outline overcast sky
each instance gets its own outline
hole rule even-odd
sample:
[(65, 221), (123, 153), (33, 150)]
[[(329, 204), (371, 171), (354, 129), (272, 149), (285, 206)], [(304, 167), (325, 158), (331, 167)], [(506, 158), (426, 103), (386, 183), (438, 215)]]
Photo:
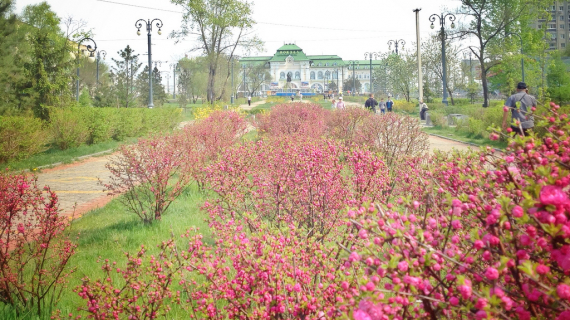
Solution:
[[(253, 5), (253, 17), (256, 22), (255, 31), (259, 38), (265, 42), (264, 50), (252, 55), (273, 55), (277, 48), (285, 43), (294, 42), (310, 55), (327, 54), (336, 54), (346, 60), (355, 59), (364, 59), (364, 53), (370, 51), (388, 52), (388, 40), (404, 39), (410, 48), (415, 39), (415, 8), (421, 8), (420, 17), (421, 37), (427, 37), (431, 31), (428, 17), (434, 13), (440, 13), (444, 10), (453, 10), (461, 4), (458, 0), (262, 0), (256, 0)], [(148, 19), (161, 18), (164, 24), (163, 32), (160, 37), (154, 29), (152, 50), (153, 60), (170, 61), (182, 57), (194, 47), (195, 43), (189, 40), (176, 44), (174, 40), (168, 38), (170, 32), (180, 28), (182, 16), (180, 7), (171, 4), (169, 0), (46, 0), (60, 17), (72, 16), (76, 19), (83, 19), (94, 32), (98, 49), (108, 51), (107, 59), (117, 56), (116, 52), (129, 44), (138, 54), (147, 54), (147, 37), (143, 29), (141, 37), (136, 35), (135, 22), (139, 19)], [(26, 5), (40, 3), (40, 0), (16, 0), (16, 12), (20, 12)], [(163, 64), (160, 70), (168, 70), (168, 66)], [(146, 56), (141, 56), (141, 61), (146, 61)]]

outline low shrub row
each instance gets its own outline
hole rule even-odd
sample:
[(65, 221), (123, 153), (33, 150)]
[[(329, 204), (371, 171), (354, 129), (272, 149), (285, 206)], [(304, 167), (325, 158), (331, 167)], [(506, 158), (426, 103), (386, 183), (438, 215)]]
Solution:
[(121, 141), (129, 137), (137, 137), (152, 132), (166, 131), (175, 128), (181, 119), (180, 109), (168, 108), (151, 109), (141, 108), (123, 108), (119, 109), (109, 108), (69, 107), (71, 108), (50, 108), (50, 122), (44, 122), (38, 119), (30, 117), (14, 116), (0, 117), (0, 163), (12, 160), (19, 160), (43, 151), (49, 147), (54, 146), (62, 150), (79, 146), (85, 144), (93, 144), (113, 140)]

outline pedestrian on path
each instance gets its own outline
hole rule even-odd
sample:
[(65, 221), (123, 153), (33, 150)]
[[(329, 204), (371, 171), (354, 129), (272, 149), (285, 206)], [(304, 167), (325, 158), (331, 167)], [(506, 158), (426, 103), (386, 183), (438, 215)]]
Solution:
[(248, 96), (248, 106), (251, 106), (251, 96)]
[(389, 96), (387, 103), (386, 101), (387, 112), (388, 110), (388, 112), (392, 112), (393, 105), (394, 103)]
[(534, 126), (534, 119), (531, 108), (536, 108), (537, 104), (536, 98), (528, 94), (528, 88), (525, 82), (520, 82), (517, 86), (517, 93), (509, 97), (506, 102), (504, 108), (503, 121), (502, 126), (504, 130), (507, 130), (507, 114), (510, 109), (511, 113), (511, 125), (510, 127), (514, 133), (524, 136), (528, 135), (528, 132), (532, 130)]
[(301, 103), (303, 101), (303, 97), (302, 93), (299, 94), (300, 98)]
[(343, 101), (343, 97), (341, 95), (339, 98), (339, 101), (336, 106), (337, 109), (345, 109), (345, 105)]
[(383, 98), (382, 98), (379, 104), (379, 108), (382, 114), (385, 114), (386, 110), (386, 103), (385, 103)]
[(294, 102), (294, 98), (295, 94), (292, 94), (290, 97), (292, 102)]
[(374, 98), (374, 94), (370, 94), (369, 97), (369, 98), (365, 103), (365, 108), (366, 108), (375, 113), (376, 111), (376, 107), (378, 104), (378, 103)]
[(424, 103), (422, 99), (420, 102), (420, 119), (422, 120), (426, 120), (426, 115), (425, 115), (429, 108), (428, 108), (427, 104)]

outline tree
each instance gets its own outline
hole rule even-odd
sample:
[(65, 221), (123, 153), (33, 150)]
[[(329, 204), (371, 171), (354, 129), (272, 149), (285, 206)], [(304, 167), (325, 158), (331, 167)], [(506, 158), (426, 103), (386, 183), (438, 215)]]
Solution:
[(25, 74), (25, 80), (21, 85), (19, 89), (22, 95), (21, 101), (28, 101), (35, 115), (40, 118), (45, 119), (49, 118), (47, 106), (66, 106), (73, 100), (72, 85), (74, 77), (72, 71), (75, 67), (75, 60), (70, 56), (73, 46), (69, 39), (65, 38), (59, 26), (61, 21), (45, 1), (39, 4), (27, 6), (24, 10), (21, 19), (29, 26), (24, 26), (28, 42), (31, 46), (31, 53), (28, 61), (24, 64)]
[(249, 92), (250, 96), (254, 96), (255, 92), (259, 91), (261, 87), (266, 81), (271, 79), (271, 75), (267, 67), (263, 64), (259, 64), (246, 69), (245, 73), (247, 91)]
[[(153, 100), (153, 104), (158, 107), (162, 106), (167, 100), (167, 95), (164, 87), (162, 83), (162, 77), (156, 65), (152, 72), (152, 76)], [(146, 105), (149, 100), (149, 91), (148, 70), (148, 66), (145, 66), (142, 72), (138, 76), (136, 82), (136, 87), (138, 91), (139, 95), (140, 105)]]
[(126, 107), (133, 106), (133, 104), (138, 95), (134, 88), (134, 77), (138, 72), (142, 64), (138, 59), (139, 55), (134, 53), (135, 52), (128, 44), (125, 49), (118, 51), (118, 53), (121, 58), (120, 60), (116, 59), (112, 59), (115, 64), (111, 69), (112, 71), (110, 76), (112, 84), (117, 88), (114, 92), (117, 98), (115, 99), (117, 107)]
[(261, 41), (251, 34), (254, 23), (252, 16), (251, 3), (243, 0), (170, 0), (175, 4), (183, 7), (184, 12), (181, 30), (173, 32), (172, 36), (180, 40), (188, 36), (197, 37), (199, 45), (192, 49), (200, 51), (204, 54), (208, 62), (208, 75), (207, 98), (210, 103), (222, 99), (226, 92), (228, 80), (231, 74), (229, 66), (221, 86), (216, 86), (217, 76), (221, 64), (229, 65), (233, 58), (237, 48), (242, 48), (247, 51), (261, 46)]
[(0, 0), (0, 114), (19, 109), (20, 105), (18, 100), (19, 92), (17, 84), (22, 81), (24, 71), (21, 57), (29, 54), (29, 48), (16, 18), (12, 11), (13, 2), (10, 0)]
[(556, 52), (551, 55), (551, 59), (550, 63), (548, 67), (547, 82), (548, 86), (548, 92), (552, 100), (553, 100), (560, 104), (564, 102), (570, 102), (570, 76), (568, 67), (561, 58), (561, 53)]
[[(458, 86), (465, 80), (462, 74), (460, 48), (448, 39), (446, 41), (446, 58), (447, 74), (446, 89), (448, 92), (452, 105), (455, 105), (453, 94)], [(432, 35), (427, 42), (422, 43), (422, 61), (431, 74), (432, 71), (439, 79), (439, 88), (438, 92), (442, 90), (441, 85), (443, 81), (443, 72), (441, 48), (441, 39), (439, 35)]]
[[(385, 59), (387, 66), (387, 80), (389, 84), (389, 87), (392, 91), (392, 95), (403, 94), (407, 102), (409, 102), (411, 97), (411, 92), (413, 92), (416, 85), (415, 82), (417, 79), (416, 75), (417, 69), (417, 64), (415, 54), (407, 50), (401, 50), (399, 55), (395, 54), (388, 55)], [(377, 77), (382, 77), (381, 73), (374, 76)]]
[(524, 38), (526, 42), (541, 41), (525, 32), (531, 21), (538, 17), (546, 14), (545, 8), (552, 0), (530, 0), (526, 1), (514, 0), (461, 0), (462, 5), (458, 13), (467, 21), (466, 25), (462, 26), (457, 34), (460, 38), (475, 37), (477, 44), (469, 48), (479, 61), (481, 72), (481, 78), (483, 89), (484, 107), (489, 107), (489, 96), (488, 75), (492, 68), (501, 62), (499, 54), (505, 51), (503, 47), (505, 35), (511, 32), (519, 32)]
[(181, 106), (185, 106), (190, 101), (196, 104), (197, 99), (206, 95), (208, 79), (208, 68), (204, 58), (183, 58), (178, 63), (180, 69), (178, 73), (177, 85), (178, 89), (178, 101)]
[(337, 84), (333, 81), (332, 80), (329, 84), (328, 82), (328, 89), (332, 91), (337, 91), (338, 89), (338, 88)]
[(343, 83), (343, 88), (344, 88), (352, 93), (360, 92), (362, 88), (362, 85), (358, 78), (354, 78), (351, 76), (348, 77)]

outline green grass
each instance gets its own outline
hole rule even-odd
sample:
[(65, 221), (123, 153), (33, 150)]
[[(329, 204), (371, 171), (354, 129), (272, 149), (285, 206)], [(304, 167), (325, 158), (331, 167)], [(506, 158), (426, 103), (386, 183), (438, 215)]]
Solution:
[[(206, 193), (199, 191), (194, 183), (174, 202), (160, 220), (150, 225), (144, 225), (136, 215), (127, 211), (125, 207), (116, 199), (110, 202), (107, 206), (90, 212), (74, 221), (70, 229), (71, 235), (79, 234), (76, 242), (78, 245), (77, 252), (70, 261), (69, 267), (77, 269), (70, 279), (68, 287), (63, 294), (60, 302), (53, 310), (60, 309), (64, 315), (75, 311), (78, 306), (84, 306), (84, 302), (72, 289), (80, 285), (82, 278), (86, 277), (95, 280), (104, 276), (97, 259), (117, 261), (117, 267), (122, 268), (126, 265), (125, 252), (136, 253), (143, 244), (147, 251), (146, 259), (153, 255), (157, 255), (159, 251), (157, 247), (161, 242), (169, 239), (172, 232), (179, 243), (184, 249), (186, 240), (179, 237), (188, 230), (197, 227), (200, 233), (204, 235), (203, 241), (207, 244), (213, 244), (207, 223), (205, 222), (206, 214), (200, 210), (206, 198)], [(14, 310), (0, 304), (0, 319), (36, 319), (35, 315), (16, 318), (12, 314)], [(184, 310), (172, 305), (172, 310), (168, 317), (170, 319), (186, 319), (187, 315)], [(50, 317), (41, 317), (47, 319)]]
[(485, 137), (475, 137), (467, 133), (455, 130), (455, 128), (449, 127), (445, 128), (435, 127), (425, 127), (424, 130), (425, 132), (439, 135), (461, 141), (466, 142), (472, 143), (481, 146), (489, 146), (500, 149), (505, 149), (507, 146), (507, 142), (503, 141), (493, 141)]
[(26, 159), (18, 161), (13, 161), (2, 165), (2, 167), (17, 171), (26, 169), (33, 170), (33, 169), (41, 166), (45, 166), (60, 162), (65, 163), (70, 163), (74, 159), (83, 156), (100, 152), (117, 148), (119, 145), (136, 141), (135, 137), (121, 142), (115, 141), (113, 140), (91, 145), (83, 145), (78, 147), (65, 150), (61, 150), (57, 147), (51, 148), (41, 153), (32, 156)]

